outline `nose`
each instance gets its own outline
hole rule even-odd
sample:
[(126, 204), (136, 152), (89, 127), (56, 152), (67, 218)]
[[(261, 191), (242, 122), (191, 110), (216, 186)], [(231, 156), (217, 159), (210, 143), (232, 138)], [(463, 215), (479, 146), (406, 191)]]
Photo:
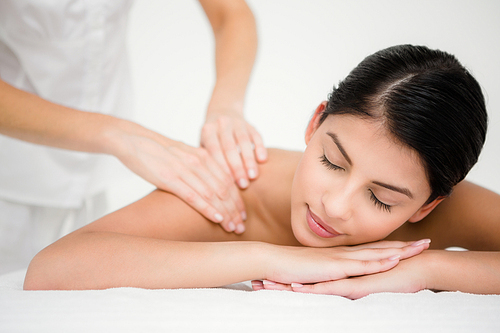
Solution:
[(335, 219), (346, 221), (350, 219), (352, 215), (352, 209), (353, 205), (352, 200), (352, 196), (348, 192), (340, 190), (335, 191), (328, 191), (323, 194), (322, 201), (325, 211), (328, 217)]

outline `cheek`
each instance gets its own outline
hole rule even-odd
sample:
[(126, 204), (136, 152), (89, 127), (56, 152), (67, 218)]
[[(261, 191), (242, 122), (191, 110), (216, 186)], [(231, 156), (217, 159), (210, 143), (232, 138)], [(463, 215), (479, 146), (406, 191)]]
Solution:
[(311, 204), (311, 201), (321, 197), (321, 182), (318, 183), (318, 180), (320, 172), (314, 169), (315, 165), (311, 162), (311, 158), (307, 159), (305, 153), (298, 165), (293, 179), (291, 197), (292, 228), (295, 232), (295, 228), (300, 225), (305, 215), (306, 209), (307, 208), (306, 204)]
[(308, 183), (306, 181), (308, 174), (307, 169), (307, 165), (306, 154), (304, 154), (299, 162), (299, 163), (295, 172), (292, 185), (292, 194), (294, 195), (299, 193), (303, 190), (304, 184), (304, 183)]
[(353, 234), (357, 235), (355, 243), (361, 243), (377, 241), (385, 238), (405, 223), (411, 215), (406, 210), (397, 212), (387, 213), (379, 212), (366, 206), (361, 209), (359, 208), (355, 223), (357, 231)]
[(325, 179), (322, 167), (319, 162), (310, 156), (304, 154), (297, 168), (292, 185), (292, 205), (295, 198), (302, 200), (304, 200), (310, 196), (317, 197), (322, 193), (322, 184), (324, 184)]

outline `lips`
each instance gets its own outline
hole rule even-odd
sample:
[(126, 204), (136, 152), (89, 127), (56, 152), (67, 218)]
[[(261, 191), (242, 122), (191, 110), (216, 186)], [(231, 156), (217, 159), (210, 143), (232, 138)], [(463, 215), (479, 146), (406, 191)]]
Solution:
[(340, 235), (342, 235), (329, 226), (324, 223), (320, 218), (310, 211), (309, 206), (307, 210), (306, 217), (307, 223), (309, 227), (314, 233), (320, 237), (325, 238), (332, 238)]

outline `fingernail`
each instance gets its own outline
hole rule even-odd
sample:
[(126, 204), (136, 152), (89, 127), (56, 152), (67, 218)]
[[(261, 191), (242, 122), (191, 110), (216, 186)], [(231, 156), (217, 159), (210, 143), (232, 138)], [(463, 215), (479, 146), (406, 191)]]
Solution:
[(252, 179), (256, 178), (256, 171), (253, 169), (249, 169), (248, 171), (248, 175), (250, 179)]
[(247, 215), (245, 211), (241, 212), (241, 217), (243, 221), (246, 221), (247, 217)]
[(266, 151), (264, 150), (259, 149), (257, 153), (260, 160), (265, 160), (267, 157)]
[(303, 287), (303, 285), (299, 283), (292, 283), (291, 286), (293, 288), (299, 288)]
[(395, 255), (390, 257), (387, 259), (392, 261), (400, 259), (401, 256), (399, 255)]
[(429, 239), (425, 239), (417, 241), (410, 245), (416, 247), (426, 243), (428, 244), (432, 241)]
[(215, 216), (214, 216), (216, 221), (218, 222), (222, 222), (223, 220), (223, 216), (221, 214), (217, 213), (216, 212)]
[(236, 227), (236, 228), (235, 232), (239, 234), (243, 233), (245, 230), (245, 226), (242, 224), (238, 224)]
[(248, 185), (248, 181), (246, 179), (242, 178), (238, 181), (238, 183), (241, 189), (242, 188), (246, 188)]
[(236, 227), (234, 223), (234, 221), (233, 223), (232, 221), (228, 223), (228, 228), (230, 232), (234, 231)]
[(268, 280), (263, 280), (263, 284), (266, 285), (276, 285), (276, 283)]

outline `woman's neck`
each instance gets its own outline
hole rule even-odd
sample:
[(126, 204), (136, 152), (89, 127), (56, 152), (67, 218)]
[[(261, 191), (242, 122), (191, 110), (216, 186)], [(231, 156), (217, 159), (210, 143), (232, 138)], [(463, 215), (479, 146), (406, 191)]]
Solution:
[(258, 240), (277, 244), (288, 245), (300, 245), (293, 235), (290, 222), (290, 214), (291, 208), (290, 204), (292, 183), (295, 171), (303, 153), (276, 149), (269, 149), (268, 153), (269, 157), (267, 162), (259, 166), (260, 175), (257, 180), (253, 181), (247, 190), (242, 191), (242, 195), (245, 202), (248, 216), (246, 236)]

